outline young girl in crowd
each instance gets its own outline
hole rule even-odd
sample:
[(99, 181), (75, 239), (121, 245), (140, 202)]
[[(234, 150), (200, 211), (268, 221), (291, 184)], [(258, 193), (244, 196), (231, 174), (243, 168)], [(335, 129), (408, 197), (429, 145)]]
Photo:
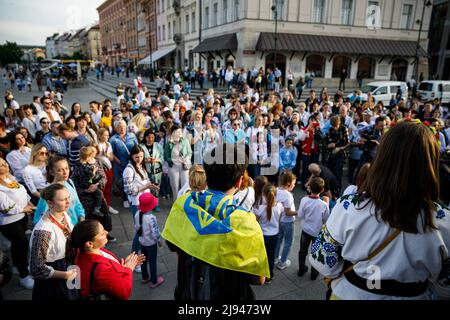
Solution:
[(249, 176), (247, 170), (245, 170), (241, 185), (239, 189), (234, 195), (233, 197), (236, 202), (236, 205), (248, 211), (252, 211), (254, 203), (255, 203), (255, 191), (253, 187), (253, 181)]
[[(319, 177), (313, 177), (309, 185), (311, 195), (303, 197), (299, 205), (298, 214), (302, 224), (302, 230), (300, 242), (300, 249), (298, 255), (299, 270), (297, 274), (300, 278), (307, 272), (308, 268), (305, 264), (305, 262), (309, 247), (312, 241), (314, 241), (318, 234), (319, 234), (322, 227), (327, 221), (329, 214), (329, 199), (326, 197), (322, 200), (319, 195), (324, 191), (325, 181)], [(319, 273), (313, 268), (311, 268), (311, 280), (315, 280)]]
[[(280, 230), (278, 242), (276, 250), (277, 263), (277, 267), (282, 270), (290, 266), (291, 262), (288, 258), (292, 244), (294, 235), (294, 225), (295, 217), (297, 214), (295, 210), (294, 198), (291, 191), (294, 189), (296, 181), (295, 175), (291, 172), (284, 172), (279, 179), (280, 186), (277, 191), (277, 196), (276, 201), (282, 204), (284, 208), (284, 211), (281, 217), (280, 224)], [(284, 242), (283, 249), (280, 256), (281, 244)]]
[[(149, 192), (145, 192), (140, 195), (139, 200), (138, 212), (134, 215), (135, 228), (139, 237), (139, 242), (141, 246), (142, 252), (145, 256), (145, 261), (141, 267), (142, 275), (142, 283), (145, 284), (151, 281), (150, 288), (155, 288), (159, 286), (164, 282), (164, 278), (161, 276), (157, 277), (157, 246), (162, 247), (161, 239), (161, 235), (158, 227), (156, 218), (152, 213), (158, 202), (156, 198)], [(149, 264), (150, 270), (150, 276), (147, 269), (147, 263)]]
[(179, 197), (189, 192), (202, 192), (206, 190), (207, 189), (207, 185), (206, 174), (204, 169), (201, 165), (195, 164), (189, 170), (189, 179), (187, 183), (181, 188), (177, 195)]
[(276, 197), (277, 191), (276, 187), (268, 183), (263, 188), (263, 192), (264, 203), (253, 210), (261, 227), (264, 236), (264, 240), (269, 264), (270, 278), (266, 279), (266, 283), (270, 283), (272, 280), (274, 275), (273, 270), (275, 259), (275, 252), (278, 240), (280, 217), (284, 210), (283, 204), (276, 202)]
[(112, 151), (112, 145), (108, 142), (110, 135), (108, 129), (104, 128), (100, 128), (98, 132), (98, 145), (99, 153), (97, 158), (104, 170), (107, 180), (105, 187), (103, 191), (105, 200), (109, 208), (109, 212), (113, 214), (117, 214), (119, 212), (110, 206), (111, 200), (111, 192), (113, 184), (113, 176), (112, 163), (114, 159), (114, 155)]
[(284, 171), (288, 171), (293, 172), (294, 168), (296, 165), (297, 155), (297, 151), (293, 146), (293, 139), (291, 136), (287, 136), (285, 140), (285, 144), (281, 149), (279, 154), (280, 156), (280, 161), (279, 170), (280, 174), (284, 172)]

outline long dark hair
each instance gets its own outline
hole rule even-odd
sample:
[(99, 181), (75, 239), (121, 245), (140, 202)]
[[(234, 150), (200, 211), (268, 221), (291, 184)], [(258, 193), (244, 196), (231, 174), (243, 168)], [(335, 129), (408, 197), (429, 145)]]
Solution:
[(16, 150), (20, 149), (19, 148), (16, 141), (16, 136), (20, 134), (21, 135), (23, 136), (25, 140), (26, 140), (24, 135), (19, 131), (21, 130), (17, 130), (13, 132), (12, 133), (10, 136), (10, 149), (11, 151)]
[(66, 260), (70, 263), (74, 263), (76, 258), (79, 251), (84, 251), (84, 245), (89, 241), (93, 241), (98, 233), (99, 226), (99, 222), (96, 220), (85, 220), (76, 224), (72, 231), (71, 236), (67, 239), (66, 246), (66, 252), (65, 256)]
[(255, 206), (258, 207), (260, 203), (262, 198), (264, 186), (268, 184), (268, 180), (267, 177), (263, 176), (257, 176), (254, 181), (255, 199)]
[(276, 191), (276, 187), (269, 183), (264, 186), (263, 190), (263, 194), (265, 198), (267, 203), (267, 207), (266, 212), (268, 221), (271, 221), (273, 211), (274, 203), (275, 205)]
[[(130, 153), (130, 163), (133, 167), (135, 171), (141, 178), (142, 179), (144, 179), (144, 175), (142, 174), (140, 170), (138, 170), (137, 166), (134, 160), (133, 161), (133, 156), (142, 152), (143, 153), (145, 154), (143, 149), (141, 146), (137, 145), (135, 145), (132, 149)], [(144, 169), (144, 166), (143, 167)]]
[(383, 135), (373, 162), (359, 193), (362, 199), (367, 198), (375, 205), (378, 217), (391, 226), (406, 232), (415, 233), (419, 232), (417, 225), (418, 216), (422, 218), (423, 229), (427, 231), (436, 228), (433, 222), (433, 215), (436, 209), (435, 203), (439, 200), (439, 148), (436, 138), (431, 130), (424, 125), (408, 121), (403, 121), (395, 126)]

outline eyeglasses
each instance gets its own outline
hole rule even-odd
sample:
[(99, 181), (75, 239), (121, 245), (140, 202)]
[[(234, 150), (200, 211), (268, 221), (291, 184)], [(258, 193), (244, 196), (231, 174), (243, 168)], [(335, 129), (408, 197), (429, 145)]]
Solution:
[(48, 121), (45, 121), (41, 122), (41, 124), (50, 124), (50, 122)]
[(40, 152), (37, 154), (42, 155), (47, 155), (50, 153), (46, 152)]
[(238, 123), (234, 123), (233, 126), (239, 126), (239, 124)]
[(47, 105), (51, 105), (51, 102), (44, 102), (43, 104)]

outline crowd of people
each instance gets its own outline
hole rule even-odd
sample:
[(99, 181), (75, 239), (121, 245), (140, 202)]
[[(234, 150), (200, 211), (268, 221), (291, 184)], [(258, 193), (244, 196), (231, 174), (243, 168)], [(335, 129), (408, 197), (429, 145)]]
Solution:
[[(126, 299), (131, 295), (133, 271), (142, 272), (142, 281), (154, 289), (165, 282), (156, 269), (157, 249), (165, 238), (170, 249), (179, 255), (175, 299), (200, 299), (255, 298), (250, 285), (271, 284), (275, 267), (284, 270), (292, 265), (289, 257), (295, 233), (294, 222), (300, 218), (302, 226), (297, 274), (300, 278), (308, 271), (307, 256), (311, 262), (310, 278), (314, 280), (321, 274), (332, 279), (329, 297), (334, 299), (436, 297), (436, 291), (431, 291), (426, 281), (436, 282), (442, 263), (450, 247), (449, 177), (450, 130), (447, 112), (438, 100), (402, 99), (399, 94), (388, 107), (369, 96), (366, 102), (356, 93), (350, 98), (324, 89), (320, 92), (311, 89), (306, 99), (298, 101), (292, 76), (288, 87), (282, 87), (281, 72), (253, 68), (247, 73), (223, 68), (212, 81), (223, 79), (228, 91), (223, 96), (211, 88), (192, 100), (181, 73), (175, 73), (173, 82), (156, 78), (157, 93), (151, 93), (138, 78), (133, 88), (117, 87), (117, 100), (91, 101), (87, 112), (79, 102), (68, 108), (58, 101), (58, 93), (49, 88), (29, 104), (20, 105), (9, 90), (5, 95), (5, 110), (0, 122), (0, 231), (11, 243), (12, 262), (19, 272), (21, 286), (33, 290), (33, 299), (76, 299), (80, 297)], [(104, 248), (107, 242), (115, 242), (110, 214), (119, 214), (111, 205), (111, 195), (117, 196), (133, 216), (135, 232), (129, 257), (121, 260)], [(366, 269), (373, 264), (380, 265), (384, 289), (373, 291), (362, 284), (371, 273)], [(162, 232), (158, 228), (156, 215), (163, 200), (174, 202)], [(70, 289), (64, 284), (78, 276), (76, 270), (67, 267), (71, 264), (79, 265), (81, 272), (81, 291)], [(302, 188), (307, 194), (303, 199), (294, 199), (294, 188)], [(206, 276), (211, 280), (193, 288), (190, 283)], [(26, 235), (32, 231), (30, 243)]]

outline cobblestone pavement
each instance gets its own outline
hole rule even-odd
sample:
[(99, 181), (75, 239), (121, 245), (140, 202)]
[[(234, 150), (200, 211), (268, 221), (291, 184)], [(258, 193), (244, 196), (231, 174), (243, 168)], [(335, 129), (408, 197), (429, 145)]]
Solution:
[[(275, 276), (270, 285), (258, 286), (253, 286), (257, 299), (270, 300), (274, 299), (283, 300), (300, 300), (324, 299), (326, 289), (320, 276), (316, 281), (310, 281), (308, 272), (301, 278), (297, 277), (298, 255), (301, 228), (298, 220), (295, 224), (295, 239), (289, 257), (293, 264), (284, 270), (275, 269)], [(177, 261), (176, 254), (170, 252), (165, 244), (158, 250), (158, 274), (165, 278), (165, 283), (156, 289), (152, 289), (140, 283), (141, 275), (134, 272), (134, 281), (131, 299), (140, 300), (173, 300), (173, 294), (176, 283), (176, 275)], [(131, 211), (123, 208), (119, 198), (113, 198), (112, 206), (121, 212), (117, 215), (112, 215), (113, 227), (111, 234), (117, 238), (117, 243), (107, 244), (107, 248), (121, 257), (125, 257), (131, 249), (131, 241), (134, 235)], [(78, 101), (82, 104), (83, 110), (87, 110), (89, 101), (105, 98), (90, 88), (83, 88), (69, 89), (64, 98), (64, 104), (70, 107), (73, 102)], [(31, 291), (22, 289), (18, 284), (19, 279), (16, 273), (11, 282), (1, 289), (6, 300), (31, 300)], [(161, 212), (156, 215), (160, 229), (162, 230), (173, 201), (164, 200), (160, 202)], [(34, 87), (33, 91), (20, 93), (15, 90), (14, 95), (19, 104), (31, 103), (33, 95), (41, 95)], [(295, 204), (298, 205), (304, 193), (298, 186), (294, 191)], [(9, 244), (0, 234), (0, 247), (8, 250)]]

